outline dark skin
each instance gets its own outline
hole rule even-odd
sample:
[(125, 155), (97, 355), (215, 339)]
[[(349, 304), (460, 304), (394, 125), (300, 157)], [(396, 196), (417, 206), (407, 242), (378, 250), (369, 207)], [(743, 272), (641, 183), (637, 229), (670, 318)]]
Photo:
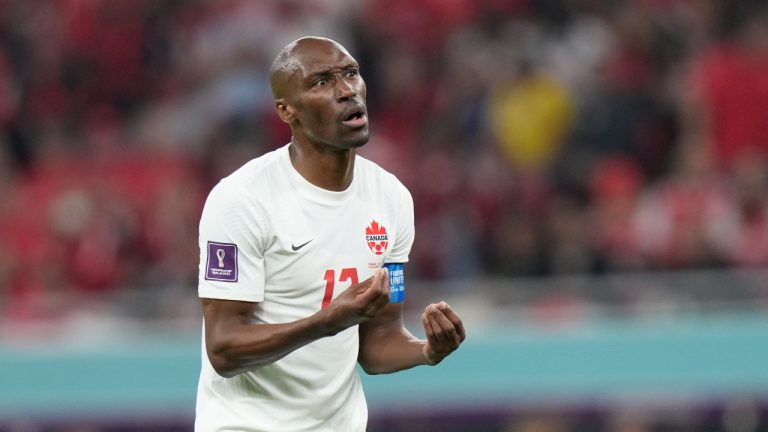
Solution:
[[(215, 370), (225, 378), (270, 364), (297, 349), (318, 339), (334, 335), (352, 326), (359, 325), (360, 348), (358, 362), (366, 372), (372, 374), (389, 373), (421, 365), (436, 365), (460, 346), (466, 336), (461, 318), (444, 301), (428, 305), (421, 316), (427, 340), (419, 340), (404, 327), (402, 303), (389, 303), (389, 281), (386, 269), (378, 269), (371, 278), (348, 288), (331, 301), (327, 307), (306, 318), (289, 323), (273, 324), (254, 323), (252, 319), (259, 303), (211, 299), (202, 299), (207, 354)], [(368, 127), (365, 100), (366, 88), (355, 61), (344, 48), (332, 41), (320, 38), (303, 38), (286, 47), (279, 55), (271, 71), (270, 83), (274, 94), (276, 110), (281, 119), (291, 127), (293, 138), (289, 150), (293, 166), (309, 182), (324, 189), (336, 191), (345, 190), (351, 183), (354, 170), (355, 149), (368, 142)]]

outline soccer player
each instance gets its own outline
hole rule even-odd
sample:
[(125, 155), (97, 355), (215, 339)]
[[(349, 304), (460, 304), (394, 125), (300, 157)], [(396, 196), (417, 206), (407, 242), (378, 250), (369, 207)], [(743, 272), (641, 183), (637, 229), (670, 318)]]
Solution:
[[(404, 326), (402, 316), (402, 263), (406, 262), (414, 238), (413, 201), (407, 189), (391, 174), (357, 154), (355, 149), (367, 143), (369, 136), (365, 85), (355, 59), (337, 42), (319, 37), (304, 37), (286, 46), (276, 57), (269, 72), (277, 115), (292, 128), (292, 140), (288, 145), (250, 161), (215, 186), (207, 199), (200, 222), (200, 278), (199, 289), (204, 317), (202, 367), (198, 388), (196, 426), (197, 431), (331, 431), (335, 432), (364, 431), (367, 423), (367, 407), (356, 367), (358, 363), (369, 374), (389, 373), (421, 365), (435, 365), (460, 346), (466, 335), (460, 318), (444, 301), (428, 305), (421, 316), (427, 340), (416, 339)], [(390, 275), (398, 290), (390, 293)]]

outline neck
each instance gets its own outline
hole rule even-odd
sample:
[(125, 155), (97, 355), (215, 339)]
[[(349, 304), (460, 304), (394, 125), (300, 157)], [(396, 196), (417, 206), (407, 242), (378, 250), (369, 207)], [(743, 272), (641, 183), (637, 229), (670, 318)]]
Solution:
[(349, 187), (353, 178), (355, 153), (355, 149), (337, 149), (314, 144), (297, 144), (293, 138), (289, 147), (290, 160), (293, 166), (307, 181), (316, 186), (331, 191), (343, 191)]

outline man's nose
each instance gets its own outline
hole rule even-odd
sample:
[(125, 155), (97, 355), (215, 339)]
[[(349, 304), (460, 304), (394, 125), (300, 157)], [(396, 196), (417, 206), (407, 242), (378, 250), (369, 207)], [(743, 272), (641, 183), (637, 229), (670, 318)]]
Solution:
[(352, 98), (357, 95), (357, 91), (354, 84), (343, 78), (336, 80), (336, 96), (338, 101), (344, 101)]

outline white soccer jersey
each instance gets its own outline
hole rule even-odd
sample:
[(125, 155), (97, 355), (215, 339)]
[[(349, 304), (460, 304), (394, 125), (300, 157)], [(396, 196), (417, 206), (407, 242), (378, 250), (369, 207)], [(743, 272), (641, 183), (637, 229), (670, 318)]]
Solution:
[[(205, 204), (200, 223), (199, 297), (259, 302), (254, 318), (258, 323), (286, 323), (312, 315), (349, 286), (370, 277), (385, 262), (407, 262), (414, 235), (412, 198), (409, 192), (393, 175), (360, 156), (356, 157), (352, 185), (343, 192), (326, 191), (309, 183), (292, 167), (287, 145), (249, 162), (214, 187)], [(203, 348), (197, 400), (196, 431), (261, 431), (268, 432), (331, 431), (335, 432), (364, 431), (367, 423), (367, 408), (356, 366), (358, 351), (358, 327), (354, 326), (333, 336), (317, 340), (264, 367), (224, 379), (214, 371)]]

